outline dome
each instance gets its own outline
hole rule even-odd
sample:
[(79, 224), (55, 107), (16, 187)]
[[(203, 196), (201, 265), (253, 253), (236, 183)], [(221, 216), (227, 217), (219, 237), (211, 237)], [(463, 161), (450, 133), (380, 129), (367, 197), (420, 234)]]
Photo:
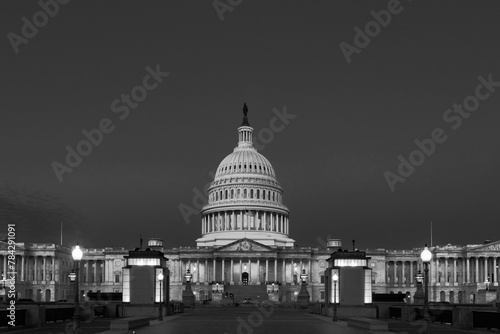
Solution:
[(202, 237), (197, 240), (197, 245), (213, 247), (225, 245), (245, 237), (270, 246), (293, 247), (295, 241), (288, 237), (289, 227), (288, 220), (289, 210), (283, 203), (283, 191), (276, 178), (275, 172), (270, 162), (254, 148), (252, 140), (253, 128), (249, 125), (246, 113), (248, 109), (244, 108), (244, 115), (243, 123), (238, 129), (239, 141), (233, 152), (226, 156), (218, 166), (215, 176), (208, 189), (208, 203), (201, 209), (202, 221)]
[(274, 179), (276, 176), (274, 170), (270, 162), (254, 148), (244, 148), (236, 147), (232, 153), (225, 157), (219, 165), (215, 177), (216, 179), (220, 177), (236, 174), (254, 174), (273, 177)]

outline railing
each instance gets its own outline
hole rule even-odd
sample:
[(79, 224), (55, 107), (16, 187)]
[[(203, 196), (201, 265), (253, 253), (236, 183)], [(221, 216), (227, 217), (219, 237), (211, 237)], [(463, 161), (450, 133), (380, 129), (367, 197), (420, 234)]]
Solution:
[(474, 311), (473, 312), (473, 327), (476, 328), (484, 328), (491, 329), (493, 328), (500, 329), (500, 313), (496, 312)]
[(65, 308), (47, 308), (45, 311), (45, 322), (52, 322), (68, 320), (72, 319), (74, 314), (74, 307), (67, 307)]
[(14, 320), (13, 324), (17, 327), (21, 326), (25, 326), (26, 313), (26, 309), (17, 309), (16, 307), (15, 313), (15, 317), (16, 318), (12, 319), (9, 317), (10, 313), (10, 311), (5, 309), (0, 310), (0, 327), (10, 327), (9, 322), (13, 321)]
[[(432, 323), (433, 322), (439, 322), (443, 324), (446, 323), (453, 324), (453, 313), (451, 309), (430, 308), (429, 311), (429, 315)], [(415, 309), (415, 319), (417, 320), (422, 319), (424, 318), (424, 314), (423, 309), (419, 308)]]

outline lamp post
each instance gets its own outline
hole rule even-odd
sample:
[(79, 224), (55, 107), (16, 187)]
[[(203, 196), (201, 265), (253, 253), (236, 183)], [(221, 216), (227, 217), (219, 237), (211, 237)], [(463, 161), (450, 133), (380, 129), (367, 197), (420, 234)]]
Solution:
[(489, 278), (489, 273), (486, 279), (485, 284), (486, 291), (489, 291), (489, 287), (490, 283)]
[(421, 254), (421, 258), (424, 264), (425, 283), (424, 300), (424, 319), (426, 322), (425, 334), (429, 334), (430, 332), (430, 326), (429, 303), (428, 296), (429, 274), (429, 264), (432, 258), (432, 254), (427, 247), (427, 243), (424, 249)]
[(216, 291), (218, 294), (219, 290), (219, 283), (216, 283)]
[(160, 287), (159, 292), (159, 321), (163, 321), (162, 308), (162, 288), (162, 284), (164, 277), (163, 273), (161, 272), (160, 272), (157, 277), (158, 278)]
[(187, 269), (186, 273), (184, 276), (186, 280), (186, 288), (182, 293), (182, 299), (184, 304), (188, 307), (194, 307), (195, 303), (195, 299), (192, 289), (191, 291), (191, 286), (190, 281), (191, 283), (192, 274), (190, 273), (190, 269)]
[(333, 294), (334, 298), (333, 299), (334, 305), (333, 312), (333, 316), (332, 320), (335, 321), (337, 321), (337, 295), (336, 297), (337, 283), (339, 278), (338, 274), (334, 273), (332, 278), (333, 280), (334, 285)]
[(417, 304), (423, 304), (425, 299), (424, 294), (423, 287), (422, 287), (424, 279), (424, 276), (421, 270), (418, 270), (417, 275), (416, 273), (415, 279), (417, 287), (416, 291), (414, 295), (414, 303)]
[(71, 280), (75, 282), (75, 307), (73, 319), (73, 327), (74, 333), (80, 333), (80, 318), (79, 295), (79, 261), (83, 258), (83, 253), (78, 244), (77, 244), (72, 252), (72, 256), (75, 263), (75, 267), (74, 271), (69, 275)]

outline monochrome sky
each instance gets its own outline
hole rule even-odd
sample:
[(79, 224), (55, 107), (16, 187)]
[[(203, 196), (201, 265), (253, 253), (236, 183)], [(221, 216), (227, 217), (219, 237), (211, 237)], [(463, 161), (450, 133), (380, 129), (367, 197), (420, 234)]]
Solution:
[[(198, 214), (184, 219), (178, 205), (192, 206), (196, 191), (202, 191), (220, 162), (237, 144), (237, 127), (241, 124), (243, 103), (247, 102), (249, 120), (257, 135), (284, 109), (295, 117), (259, 151), (271, 161), (284, 191), (284, 201), (290, 210), (290, 234), (300, 246), (317, 246), (329, 236), (342, 239), (347, 247), (354, 238), (358, 248), (414, 248), (430, 242), (430, 222), (433, 221), (433, 244), (472, 244), (499, 239), (500, 84), (478, 88), (480, 79), (500, 82), (499, 1), (430, 1), (402, 0), (398, 7), (391, 1), (244, 1), (219, 14), (211, 1), (69, 1), (44, 21), (38, 1), (0, 1), (0, 83), (0, 221), (6, 233), (6, 223), (16, 223), (17, 242), (60, 242), (60, 225), (63, 221), (64, 245), (79, 243), (85, 247), (137, 246), (139, 237), (163, 237), (165, 247), (194, 246), (202, 231)], [(70, 173), (63, 173), (61, 183), (52, 166), (55, 161), (66, 165), (66, 145), (74, 149), (85, 137), (82, 131), (97, 129), (104, 118), (113, 129)], [(399, 155), (407, 159), (418, 147), (414, 141), (428, 139), (437, 127), (446, 138), (410, 175), (391, 189), (383, 173), (398, 173)], [(157, 70), (170, 73), (148, 81), (147, 96), (131, 108), (120, 97), (143, 83), (145, 76)], [(389, 8), (398, 11), (377, 32), (373, 13)], [(21, 43), (12, 44), (14, 34), (23, 39), (23, 27), (35, 17), (42, 25)], [(447, 110), (466, 101), (480, 105), (466, 117)], [(370, 41), (355, 40), (356, 27), (363, 31), (368, 22)], [(347, 59), (339, 44), (352, 48), (361, 45)], [(478, 91), (483, 100), (474, 98)]]

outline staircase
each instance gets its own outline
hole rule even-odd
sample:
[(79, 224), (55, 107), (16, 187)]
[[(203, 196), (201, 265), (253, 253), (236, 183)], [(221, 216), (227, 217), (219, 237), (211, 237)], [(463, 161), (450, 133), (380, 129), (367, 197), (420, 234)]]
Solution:
[(268, 295), (266, 289), (266, 285), (231, 285), (225, 286), (225, 292), (232, 293), (234, 294), (234, 299), (242, 302), (246, 298), (251, 298), (252, 301), (260, 301), (268, 299)]

